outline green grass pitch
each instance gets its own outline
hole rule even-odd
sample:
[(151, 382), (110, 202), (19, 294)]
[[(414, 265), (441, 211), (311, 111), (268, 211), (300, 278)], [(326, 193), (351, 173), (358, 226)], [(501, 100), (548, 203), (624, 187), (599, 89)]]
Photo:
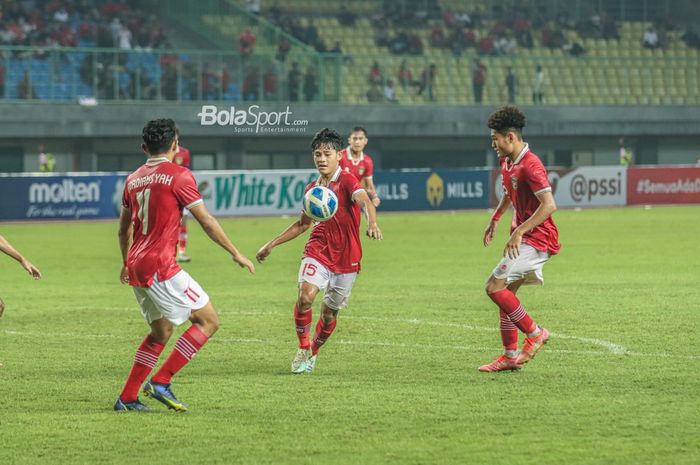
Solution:
[[(486, 249), (480, 244), (488, 216), (485, 212), (380, 215), (385, 241), (364, 243), (365, 259), (348, 308), (342, 311), (336, 331), (322, 351), (313, 375), (288, 375), (296, 341), (292, 317), (299, 260), (306, 236), (276, 249), (254, 277), (241, 270), (191, 222), (189, 252), (194, 260), (185, 267), (210, 295), (221, 316), (222, 330), (174, 380), (173, 391), (191, 407), (187, 414), (176, 414), (147, 398), (155, 413), (116, 414), (111, 408), (132, 363), (135, 349), (147, 331), (130, 288), (118, 283), (120, 262), (115, 222), (1, 226), (0, 231), (41, 269), (45, 278), (35, 283), (9, 257), (2, 257), (0, 295), (8, 306), (0, 326), (0, 463), (5, 464), (531, 464), (700, 464), (698, 405), (700, 357), (700, 277), (698, 240), (700, 207), (569, 210), (555, 213), (564, 250), (544, 267), (545, 287), (525, 287), (518, 293), (533, 317), (554, 333), (550, 343), (520, 373), (480, 374), (476, 368), (499, 353), (498, 312), (483, 291), (483, 284), (500, 257), (510, 215), (503, 219), (494, 244)], [(289, 218), (225, 220), (221, 223), (241, 250), (251, 258), (263, 243), (291, 222)]]

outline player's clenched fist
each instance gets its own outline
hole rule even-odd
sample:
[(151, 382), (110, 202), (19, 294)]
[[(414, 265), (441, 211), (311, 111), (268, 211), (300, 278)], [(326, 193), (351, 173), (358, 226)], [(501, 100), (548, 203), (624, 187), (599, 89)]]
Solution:
[(260, 248), (256, 255), (256, 258), (259, 263), (262, 263), (270, 254), (272, 250), (272, 249), (269, 244), (265, 244), (264, 246)]

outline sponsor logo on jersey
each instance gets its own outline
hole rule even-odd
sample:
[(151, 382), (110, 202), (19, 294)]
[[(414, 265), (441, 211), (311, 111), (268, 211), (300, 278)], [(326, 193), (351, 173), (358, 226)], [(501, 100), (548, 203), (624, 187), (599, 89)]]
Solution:
[(514, 190), (517, 190), (517, 181), (518, 181), (516, 176), (513, 176), (511, 179), (511, 183)]
[(444, 198), (444, 182), (442, 178), (436, 173), (432, 173), (428, 178), (426, 182), (426, 197), (428, 202), (431, 207), (435, 208), (439, 207), (442, 202)]

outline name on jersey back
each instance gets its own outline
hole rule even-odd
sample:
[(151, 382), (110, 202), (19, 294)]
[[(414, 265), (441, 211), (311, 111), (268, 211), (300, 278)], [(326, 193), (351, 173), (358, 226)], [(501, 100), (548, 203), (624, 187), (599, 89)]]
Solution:
[(146, 176), (140, 177), (129, 182), (127, 187), (129, 191), (141, 187), (148, 185), (152, 183), (158, 183), (166, 185), (171, 185), (174, 177), (172, 175), (168, 175), (160, 173), (156, 173)]

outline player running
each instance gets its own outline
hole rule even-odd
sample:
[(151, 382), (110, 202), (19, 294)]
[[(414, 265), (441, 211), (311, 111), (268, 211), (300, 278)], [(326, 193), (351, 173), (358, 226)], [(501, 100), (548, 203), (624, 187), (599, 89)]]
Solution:
[[(368, 195), (354, 176), (342, 170), (339, 165), (341, 155), (339, 151), (343, 143), (339, 134), (332, 129), (324, 128), (316, 134), (311, 144), (315, 166), (320, 174), (318, 179), (306, 186), (305, 192), (318, 185), (325, 186), (334, 191), (338, 198), (338, 210), (331, 220), (315, 224), (305, 248), (298, 276), (298, 299), (294, 308), (295, 325), (299, 343), (297, 352), (291, 364), (291, 372), (298, 374), (313, 371), (319, 350), (332, 334), (339, 310), (346, 307), (354, 282), (359, 271), (362, 252), (360, 237), (360, 205), (364, 207), (368, 220), (367, 234), (371, 239), (382, 240), (382, 234), (376, 222), (376, 211)], [(270, 254), (273, 248), (299, 236), (312, 225), (312, 220), (302, 212), (299, 219), (280, 234), (260, 248), (256, 257), (261, 264)], [(316, 326), (312, 342), (309, 341), (313, 301), (320, 290), (324, 291), (321, 315)]]
[(171, 162), (178, 148), (177, 128), (172, 119), (156, 119), (148, 122), (144, 127), (142, 148), (148, 157), (148, 161), (128, 177), (124, 188), (119, 228), (119, 241), (123, 262), (120, 278), (121, 282), (132, 286), (143, 315), (152, 330), (137, 349), (134, 363), (125, 385), (114, 406), (114, 410), (149, 410), (138, 398), (138, 391), (157, 362), (160, 355), (172, 334), (174, 325), (180, 325), (189, 320), (193, 323), (177, 341), (173, 351), (153, 377), (143, 387), (144, 394), (177, 411), (186, 411), (188, 406), (179, 401), (170, 389), (171, 379), (188, 363), (219, 328), (218, 315), (207, 294), (191, 276), (177, 265), (176, 252), (182, 209), (188, 209), (210, 238), (230, 253), (234, 262), (254, 273), (254, 264), (235, 248), (217, 221), (207, 210), (190, 171)]
[[(187, 232), (187, 219), (189, 215), (187, 209), (184, 208), (179, 233), (177, 260), (179, 262), (190, 262), (191, 258), (186, 255), (186, 249), (188, 237)], [(190, 151), (184, 147), (180, 146), (173, 159), (173, 163), (184, 167), (191, 171), (191, 160)]]
[[(42, 275), (38, 268), (37, 268), (18, 251), (0, 234), (0, 251), (13, 258), (20, 263), (23, 268), (36, 280), (40, 279)], [(4, 303), (0, 297), (0, 318), (3, 315), (5, 307)]]
[[(546, 329), (536, 325), (516, 296), (517, 291), (522, 284), (543, 284), (542, 268), (545, 262), (560, 251), (557, 228), (550, 215), (557, 209), (545, 168), (540, 160), (530, 149), (528, 144), (522, 140), (522, 130), (525, 125), (525, 115), (515, 106), (504, 106), (490, 115), (487, 126), (491, 129), (492, 148), (499, 155), (504, 193), (484, 233), (483, 244), (488, 247), (494, 235), (497, 223), (506, 209), (512, 204), (516, 213), (511, 228), (511, 235), (504, 249), (504, 257), (493, 271), (486, 284), (486, 292), (500, 310), (500, 330), (505, 352), (490, 363), (479, 367), (479, 371), (490, 372), (518, 369), (534, 357), (538, 350), (548, 341), (549, 333)], [(518, 354), (518, 329), (527, 335), (522, 350)]]
[(368, 142), (367, 133), (364, 128), (358, 126), (353, 128), (353, 131), (348, 138), (349, 145), (344, 149), (340, 151), (341, 157), (340, 165), (343, 170), (354, 175), (368, 194), (374, 206), (378, 207), (381, 202), (373, 182), (373, 161), (369, 154), (364, 153), (364, 149)]

